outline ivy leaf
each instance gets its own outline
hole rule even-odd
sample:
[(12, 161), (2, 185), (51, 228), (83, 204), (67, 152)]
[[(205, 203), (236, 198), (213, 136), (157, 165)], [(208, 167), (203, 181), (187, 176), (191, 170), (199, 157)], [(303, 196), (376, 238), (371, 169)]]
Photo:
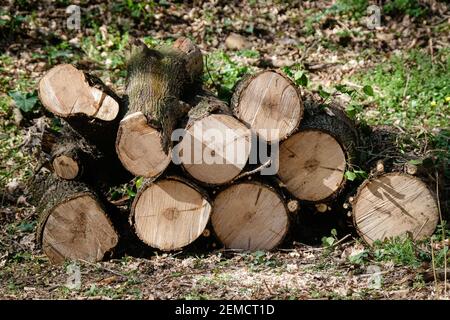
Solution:
[(296, 84), (301, 86), (306, 87), (308, 84), (308, 79), (305, 73), (304, 72), (299, 70), (294, 75), (294, 79)]
[(322, 86), (319, 86), (318, 91), (319, 95), (324, 99), (325, 99), (329, 98), (331, 94), (324, 90)]
[(354, 181), (355, 180), (357, 176), (354, 172), (350, 171), (346, 171), (345, 174), (346, 179), (350, 181)]
[(286, 66), (282, 68), (282, 70), (288, 77), (292, 77), (294, 76), (292, 71), (290, 67)]
[(367, 85), (363, 87), (363, 92), (369, 96), (374, 96), (374, 92), (373, 88), (369, 85)]
[(35, 106), (37, 102), (38, 97), (34, 94), (27, 93), (23, 93), (18, 91), (13, 91), (15, 92), (9, 92), (9, 96), (14, 100), (17, 107), (22, 111), (26, 113), (31, 112)]

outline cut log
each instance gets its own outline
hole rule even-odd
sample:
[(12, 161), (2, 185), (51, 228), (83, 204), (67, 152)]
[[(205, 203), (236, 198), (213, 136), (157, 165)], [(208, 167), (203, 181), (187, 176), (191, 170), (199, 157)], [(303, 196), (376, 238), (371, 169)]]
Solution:
[(134, 227), (137, 235), (142, 241), (151, 247), (166, 251), (179, 249), (191, 243), (203, 233), (209, 219), (211, 210), (211, 205), (206, 194), (197, 187), (181, 178), (169, 177), (163, 179), (159, 179), (153, 182), (150, 180), (146, 181), (140, 189), (134, 200), (131, 211), (131, 223)]
[(100, 261), (109, 256), (118, 243), (119, 237), (109, 218), (104, 205), (95, 192), (88, 186), (79, 182), (58, 179), (51, 176), (46, 176), (35, 180), (33, 186), (33, 201), (36, 205), (36, 209), (39, 214), (39, 221), (36, 235), (38, 244), (42, 246), (44, 252), (52, 263), (61, 263), (68, 259), (81, 259), (92, 262)]
[(67, 121), (78, 133), (88, 141), (104, 151), (110, 153), (114, 150), (115, 133), (117, 132), (118, 123), (123, 114), (125, 109), (120, 98), (98, 78), (82, 72), (69, 64), (63, 64), (54, 67), (45, 74), (39, 83), (39, 97), (42, 103), (47, 110)]
[(355, 149), (358, 138), (355, 128), (347, 117), (337, 106), (329, 105), (324, 108), (308, 100), (305, 104), (306, 108), (305, 118), (302, 122), (300, 131), (289, 138), (280, 145), (279, 166), (278, 176), (289, 192), (299, 199), (314, 202), (323, 202), (335, 198), (344, 187), (345, 183), (345, 171), (355, 162), (356, 154)]
[(219, 193), (214, 201), (214, 210), (211, 218), (213, 227), (217, 236), (226, 248), (235, 249), (252, 250), (270, 250), (275, 248), (281, 243), (288, 231), (289, 226), (288, 211), (280, 195), (271, 188), (260, 183), (254, 182), (245, 182), (232, 185)]
[(433, 194), (423, 182), (415, 177), (400, 173), (389, 173), (366, 181), (359, 187), (358, 192), (353, 202), (353, 219), (356, 229), (362, 238), (371, 246), (377, 239), (382, 241), (386, 239), (409, 234), (415, 240), (420, 240), (432, 235), (434, 232), (439, 220), (439, 213), (437, 203)]
[(297, 128), (303, 116), (303, 104), (300, 92), (293, 82), (282, 74), (272, 70), (265, 70), (254, 75), (250, 75), (243, 78), (237, 85), (231, 101), (231, 105), (236, 116), (242, 121), (257, 132), (257, 134), (268, 142), (284, 139), (293, 133)]
[[(71, 156), (64, 154), (56, 156), (53, 161), (52, 165), (56, 174), (61, 178), (69, 180), (75, 179), (79, 174), (81, 172), (76, 153), (73, 154), (76, 156)], [(74, 149), (68, 151), (68, 153), (73, 153)]]
[(194, 108), (190, 110), (188, 123), (186, 127), (182, 142), (178, 145), (175, 154), (178, 154), (184, 169), (195, 179), (202, 183), (210, 185), (219, 185), (229, 182), (239, 174), (247, 163), (251, 149), (251, 132), (247, 127), (234, 117), (226, 104), (213, 96), (209, 95), (205, 95), (196, 97), (197, 101)]
[(115, 154), (106, 154), (100, 150), (95, 145), (91, 144), (68, 125), (64, 124), (63, 128), (58, 132), (47, 127), (44, 133), (41, 146), (44, 154), (51, 162), (51, 166), (56, 175), (63, 179), (70, 180), (81, 180), (106, 190), (111, 186), (120, 184), (129, 180), (130, 176), (121, 164)]
[(142, 43), (138, 43), (133, 47), (131, 56), (128, 61), (126, 91), (129, 103), (127, 116), (121, 121), (116, 141), (116, 151), (125, 168), (135, 175), (152, 178), (160, 174), (170, 162), (171, 136), (179, 120), (186, 115), (190, 107), (179, 100), (186, 94), (187, 88), (191, 88), (198, 79), (203, 65), (201, 53), (197, 47), (186, 38), (181, 38), (171, 47), (162, 47), (157, 50), (149, 48)]
[(171, 154), (164, 152), (162, 142), (162, 136), (158, 130), (148, 125), (146, 116), (141, 112), (136, 112), (125, 117), (121, 122), (117, 135), (116, 151), (120, 160), (125, 168), (133, 174), (137, 176), (150, 177), (155, 177), (164, 171), (171, 161)]
[(78, 114), (82, 114), (99, 120), (110, 121), (115, 119), (119, 113), (119, 104), (114, 98), (110, 96), (103, 90), (93, 86), (92, 78), (69, 64), (62, 64), (54, 67), (46, 73), (39, 83), (39, 96), (41, 101), (45, 108), (54, 114), (64, 118), (70, 117)]

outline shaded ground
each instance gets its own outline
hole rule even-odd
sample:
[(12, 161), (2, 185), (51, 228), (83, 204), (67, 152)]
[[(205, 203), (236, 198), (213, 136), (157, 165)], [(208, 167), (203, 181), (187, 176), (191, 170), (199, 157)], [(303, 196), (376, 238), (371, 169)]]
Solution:
[[(268, 67), (280, 67), (300, 85), (323, 94), (331, 93), (349, 105), (356, 119), (373, 124), (390, 124), (401, 128), (409, 140), (406, 147), (408, 153), (431, 156), (435, 159), (448, 159), (448, 133), (450, 92), (449, 55), (450, 15), (447, 4), (436, 1), (421, 1), (418, 7), (384, 7), (380, 27), (370, 30), (365, 22), (367, 1), (350, 1), (303, 1), (298, 4), (252, 1), (219, 7), (214, 0), (194, 4), (156, 4), (147, 0), (142, 6), (132, 2), (80, 2), (82, 23), (80, 30), (68, 30), (66, 26), (66, 1), (14, 2), (2, 4), (0, 12), (0, 29), (2, 52), (0, 56), (0, 124), (1, 128), (0, 211), (0, 297), (9, 299), (24, 298), (122, 298), (171, 299), (175, 298), (276, 299), (334, 298), (353, 299), (379, 298), (418, 299), (441, 298), (445, 296), (442, 280), (436, 285), (421, 274), (431, 270), (430, 247), (400, 243), (380, 253), (363, 247), (358, 239), (326, 249), (297, 244), (292, 248), (271, 253), (258, 252), (250, 254), (225, 252), (160, 254), (148, 259), (127, 257), (94, 265), (80, 262), (81, 289), (66, 288), (68, 265), (52, 267), (34, 243), (35, 214), (27, 203), (25, 182), (37, 165), (34, 155), (38, 152), (39, 137), (43, 124), (58, 125), (54, 120), (45, 119), (36, 96), (36, 83), (45, 70), (60, 62), (74, 63), (98, 76), (122, 94), (124, 81), (124, 51), (130, 36), (140, 37), (150, 45), (185, 35), (192, 37), (207, 56), (205, 83), (225, 100), (236, 81), (246, 72)], [(244, 36), (243, 49), (233, 50), (224, 41), (232, 31)], [(375, 94), (360, 93), (350, 97), (335, 89), (338, 84), (360, 92), (370, 82)], [(119, 191), (119, 197), (130, 195), (131, 184)], [(381, 283), (373, 273), (381, 272)], [(414, 111), (417, 104), (421, 109)]]

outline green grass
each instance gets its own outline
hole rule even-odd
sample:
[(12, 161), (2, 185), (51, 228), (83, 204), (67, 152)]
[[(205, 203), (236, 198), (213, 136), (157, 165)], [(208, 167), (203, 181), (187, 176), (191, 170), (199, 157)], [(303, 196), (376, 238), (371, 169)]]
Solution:
[(421, 51), (412, 51), (402, 56), (397, 56), (367, 72), (362, 72), (354, 79), (364, 85), (370, 85), (376, 90), (373, 101), (377, 107), (377, 113), (372, 117), (364, 116), (369, 124), (380, 124), (397, 125), (404, 128), (432, 130), (438, 128), (447, 128), (449, 123), (448, 116), (450, 109), (450, 56), (450, 50), (446, 49), (439, 52), (435, 55), (433, 64), (431, 56)]
[[(435, 53), (433, 58), (425, 52), (414, 50), (401, 55), (397, 55), (371, 69), (360, 72), (350, 80), (355, 83), (360, 84), (363, 89), (355, 90), (350, 90), (344, 86), (339, 87), (339, 91), (349, 94), (353, 98), (347, 108), (349, 115), (369, 125), (389, 125), (399, 127), (403, 129), (407, 138), (399, 147), (401, 151), (409, 151), (421, 148), (426, 142), (429, 146), (427, 150), (433, 150), (432, 154), (437, 157), (438, 162), (445, 163), (449, 162), (450, 146), (449, 118), (450, 110), (450, 49), (443, 49)], [(364, 89), (370, 87), (370, 92)], [(363, 90), (366, 94), (361, 94)]]
[[(348, 257), (348, 262), (355, 265), (365, 265), (375, 263), (390, 262), (397, 266), (407, 266), (415, 268), (421, 267), (422, 263), (431, 263), (432, 261), (431, 244), (430, 239), (414, 241), (410, 238), (405, 236), (406, 237), (397, 237), (383, 241), (375, 241), (372, 247), (367, 247), (359, 253)], [(449, 247), (444, 247), (438, 250), (434, 250), (434, 261), (436, 268), (443, 268), (445, 264), (445, 258), (449, 251)], [(436, 233), (433, 237), (434, 243), (438, 243), (442, 240), (441, 227), (438, 227)], [(447, 266), (450, 262), (450, 257), (447, 257)]]

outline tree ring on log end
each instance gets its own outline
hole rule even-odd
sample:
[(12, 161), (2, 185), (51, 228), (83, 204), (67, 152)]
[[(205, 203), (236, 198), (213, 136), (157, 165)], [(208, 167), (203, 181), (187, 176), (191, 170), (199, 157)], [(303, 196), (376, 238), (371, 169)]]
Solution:
[(134, 210), (134, 224), (136, 232), (140, 239), (150, 246), (156, 248), (163, 250), (172, 250), (181, 248), (192, 242), (200, 236), (204, 230), (209, 219), (211, 210), (211, 206), (207, 199), (198, 191), (192, 187), (180, 181), (173, 179), (163, 179), (143, 187), (136, 197), (133, 204)]
[(55, 114), (62, 117), (68, 117), (79, 113), (105, 121), (111, 121), (115, 119), (119, 112), (119, 103), (100, 89), (90, 86), (83, 72), (68, 64), (61, 64), (50, 69), (39, 82), (39, 96), (42, 103), (46, 109)]
[[(193, 125), (188, 128), (182, 142), (180, 142), (180, 155), (184, 168), (193, 178), (204, 183), (217, 185), (229, 182), (239, 174), (247, 163), (251, 150), (251, 131), (243, 124), (232, 116), (224, 114), (213, 114), (195, 121)], [(201, 161), (195, 161), (197, 157)]]
[(79, 172), (79, 166), (77, 162), (72, 158), (65, 155), (60, 155), (54, 159), (52, 165), (55, 172), (58, 176), (64, 179), (70, 180), (74, 179), (78, 176)]
[(288, 230), (289, 223), (287, 210), (280, 196), (274, 191), (268, 187), (258, 183), (245, 182), (233, 185), (218, 194), (214, 202), (214, 210), (211, 218), (213, 227), (216, 234), (226, 248), (249, 250), (270, 250), (276, 247), (284, 238)]
[(137, 176), (150, 177), (155, 177), (162, 173), (170, 163), (171, 159), (171, 151), (167, 154), (164, 152), (160, 132), (154, 128), (148, 125), (146, 116), (141, 112), (136, 112), (129, 115), (122, 120), (119, 127), (116, 144), (116, 150), (119, 158), (125, 168), (133, 174)]
[(375, 241), (410, 234), (414, 240), (420, 240), (430, 236), (434, 233), (439, 220), (439, 213), (436, 199), (425, 183), (417, 178), (405, 174), (397, 173), (389, 173), (367, 181), (360, 186), (358, 193), (353, 203), (353, 216), (355, 227), (362, 238), (370, 245)]
[(95, 198), (89, 193), (74, 196), (51, 209), (51, 212), (46, 221), (42, 233), (42, 247), (44, 252), (53, 263), (62, 263), (66, 259), (82, 259), (87, 261), (94, 262), (103, 260), (105, 254), (113, 249), (118, 244), (118, 236), (106, 214)]
[[(238, 86), (232, 101), (234, 111), (237, 117), (257, 132), (259, 136), (269, 142), (278, 140), (282, 140), (288, 136), (298, 127), (303, 115), (303, 104), (300, 93), (293, 83), (286, 77), (272, 70), (266, 70), (247, 78)], [(271, 129), (279, 130), (272, 132)]]
[(344, 150), (337, 140), (329, 134), (319, 130), (309, 129), (298, 132), (290, 137), (281, 144), (279, 160), (280, 164), (278, 174), (280, 179), (289, 191), (296, 197), (302, 200), (315, 202), (325, 200), (337, 192), (341, 187), (344, 181), (346, 165), (346, 158)]

